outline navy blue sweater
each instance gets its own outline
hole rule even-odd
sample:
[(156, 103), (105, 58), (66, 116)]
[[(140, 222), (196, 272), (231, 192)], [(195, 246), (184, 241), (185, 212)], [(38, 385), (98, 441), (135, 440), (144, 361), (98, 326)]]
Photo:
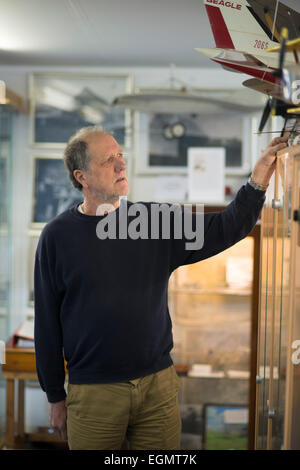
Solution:
[[(212, 256), (228, 248), (249, 234), (257, 221), (265, 200), (265, 192), (257, 190), (247, 183), (241, 187), (233, 201), (223, 211), (204, 214), (204, 243), (201, 249), (186, 249), (187, 238), (177, 239), (171, 229), (169, 240), (160, 236), (156, 239), (125, 239), (117, 238), (100, 239), (95, 232), (98, 222), (112, 215), (92, 216), (79, 213), (77, 205), (59, 215), (46, 225), (41, 234), (36, 252), (34, 278), (35, 328), (35, 342), (37, 373), (41, 387), (47, 394), (48, 402), (56, 402), (65, 399), (64, 383), (65, 379), (64, 355), (66, 359), (70, 384), (104, 383), (125, 381), (147, 375), (168, 367), (173, 363), (170, 353), (173, 347), (172, 326), (168, 308), (168, 281), (173, 270), (182, 265), (194, 263)], [(119, 208), (114, 211), (118, 223)], [(126, 201), (128, 210), (133, 203)], [(130, 215), (128, 223), (135, 219)], [(149, 208), (151, 203), (142, 203)]]

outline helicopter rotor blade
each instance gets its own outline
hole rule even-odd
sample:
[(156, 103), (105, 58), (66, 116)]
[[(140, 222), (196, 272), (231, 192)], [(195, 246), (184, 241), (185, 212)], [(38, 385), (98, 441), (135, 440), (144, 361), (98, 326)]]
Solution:
[(282, 38), (282, 44), (280, 52), (279, 61), (279, 68), (281, 72), (283, 67), (286, 50), (286, 44), (288, 37), (288, 32), (287, 28), (282, 28), (281, 36)]

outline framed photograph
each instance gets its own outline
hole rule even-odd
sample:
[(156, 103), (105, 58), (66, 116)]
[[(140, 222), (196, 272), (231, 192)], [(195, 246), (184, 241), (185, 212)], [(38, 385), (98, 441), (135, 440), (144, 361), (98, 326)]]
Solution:
[(31, 227), (37, 229), (42, 229), (45, 224), (64, 211), (83, 201), (83, 194), (73, 186), (70, 180), (64, 165), (63, 159), (61, 155), (33, 155), (33, 183), (32, 210)]
[(223, 147), (225, 151), (225, 175), (243, 175), (249, 173), (251, 166), (251, 118), (244, 113), (221, 110), (216, 114), (174, 114), (134, 113), (134, 136), (136, 161), (135, 168), (135, 174), (179, 174), (186, 175), (188, 171), (188, 149), (192, 147)]
[(203, 449), (208, 450), (248, 450), (248, 405), (226, 404), (205, 404), (203, 407), (203, 431), (202, 435), (203, 439)]
[(119, 144), (127, 147), (130, 127), (130, 112), (111, 105), (115, 97), (132, 91), (132, 82), (129, 75), (108, 75), (64, 73), (33, 73), (30, 78), (31, 145), (46, 148), (63, 148), (70, 137), (79, 129), (86, 126), (97, 125), (102, 126), (103, 130), (112, 132)]
[[(45, 224), (61, 213), (75, 205), (81, 203), (84, 199), (83, 194), (73, 186), (70, 180), (61, 155), (44, 155), (34, 154), (32, 166), (33, 170), (32, 183), (32, 204), (31, 229), (41, 230)], [(126, 164), (126, 170), (129, 183), (131, 182), (132, 172), (132, 156), (125, 153), (124, 157)]]

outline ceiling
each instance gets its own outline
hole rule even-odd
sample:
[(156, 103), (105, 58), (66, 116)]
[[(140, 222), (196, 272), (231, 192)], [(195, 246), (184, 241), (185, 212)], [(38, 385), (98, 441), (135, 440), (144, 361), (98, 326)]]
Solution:
[[(208, 20), (202, 0), (49, 0), (11, 0), (2, 3), (1, 10), (0, 65), (45, 65), (76, 66), (168, 66), (172, 63), (180, 67), (217, 67), (211, 61), (195, 51), (194, 47), (215, 47)], [(299, 0), (284, 0), (285, 4), (299, 11)]]

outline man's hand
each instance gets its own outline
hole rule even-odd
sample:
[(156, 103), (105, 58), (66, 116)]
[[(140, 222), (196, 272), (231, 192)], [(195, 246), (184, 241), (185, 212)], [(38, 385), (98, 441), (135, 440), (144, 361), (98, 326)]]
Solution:
[(65, 440), (67, 440), (67, 415), (66, 411), (65, 400), (62, 401), (54, 403), (50, 403), (50, 425), (56, 433), (58, 433), (61, 438)]
[(278, 137), (274, 138), (265, 150), (263, 151), (254, 168), (251, 175), (252, 179), (257, 183), (263, 185), (268, 185), (271, 177), (276, 167), (277, 152), (284, 148), (288, 146), (289, 133), (288, 133), (282, 137)]

